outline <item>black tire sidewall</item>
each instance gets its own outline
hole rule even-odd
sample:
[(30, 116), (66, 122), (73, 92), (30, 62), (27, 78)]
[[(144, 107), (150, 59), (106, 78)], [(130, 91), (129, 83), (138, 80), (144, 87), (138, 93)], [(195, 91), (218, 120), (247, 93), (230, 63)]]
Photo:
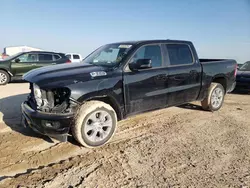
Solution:
[[(82, 123), (81, 130), (81, 132), (82, 138), (87, 145), (92, 147), (96, 147), (101, 146), (108, 142), (113, 135), (116, 129), (116, 123), (117, 125), (115, 112), (105, 108), (106, 107), (99, 107), (101, 108), (96, 108), (96, 109), (88, 113), (88, 114), (84, 119)], [(93, 142), (88, 139), (84, 133), (84, 127), (86, 123), (86, 122), (91, 114), (101, 110), (107, 112), (111, 116), (112, 122), (112, 126), (111, 130), (109, 134), (104, 140), (97, 142)]]
[[(224, 88), (221, 84), (217, 84), (216, 87), (214, 87), (211, 93), (209, 104), (209, 106), (212, 111), (216, 111), (219, 110), (222, 106), (223, 105), (225, 96), (225, 92)], [(222, 90), (223, 94), (223, 98), (221, 102), (221, 103), (217, 108), (213, 107), (211, 100), (212, 100), (212, 95), (213, 93), (216, 88), (220, 88)]]
[(6, 82), (1, 84), (0, 82), (0, 85), (4, 85), (8, 84), (10, 80), (10, 76), (6, 71), (0, 70), (0, 74), (1, 73), (5, 74), (7, 78)]

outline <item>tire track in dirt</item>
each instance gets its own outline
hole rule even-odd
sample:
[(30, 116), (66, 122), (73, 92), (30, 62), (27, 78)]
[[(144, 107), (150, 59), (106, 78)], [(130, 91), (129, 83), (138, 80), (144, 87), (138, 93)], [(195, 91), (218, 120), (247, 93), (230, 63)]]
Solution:
[[(27, 172), (31, 172), (30, 168), (34, 170), (40, 169), (44, 167), (57, 162), (55, 159), (59, 156), (53, 156), (51, 154), (60, 153), (60, 159), (63, 158), (63, 151), (70, 153), (69, 157), (74, 156), (70, 150), (71, 147), (64, 148), (65, 145), (70, 145), (70, 143), (64, 143), (60, 144), (53, 145), (43, 150), (39, 150), (34, 152), (34, 148), (32, 145), (32, 148), (25, 146), (26, 150), (24, 154), (26, 160), (16, 163), (16, 162), (2, 169), (2, 173), (7, 177), (15, 177), (19, 176), (18, 174), (24, 175)], [(149, 124), (145, 123), (139, 123), (143, 117), (144, 120), (147, 115), (148, 114), (144, 114), (125, 122), (124, 126), (122, 121), (120, 125), (121, 130), (118, 129), (117, 134), (114, 139), (111, 143), (118, 143), (125, 140), (131, 140), (135, 138), (139, 138), (146, 134), (150, 134), (151, 128), (154, 129), (154, 121)], [(159, 119), (165, 116), (163, 112), (159, 115), (158, 112), (155, 112), (159, 118)], [(82, 153), (76, 151), (76, 155), (77, 154)], [(81, 148), (87, 151), (89, 149)], [(176, 110), (175, 114), (179, 113)], [(155, 119), (156, 122), (160, 120)], [(175, 122), (175, 118), (171, 118), (174, 120)], [(133, 125), (131, 127), (131, 121)], [(46, 161), (46, 163), (43, 162)]]
[[(109, 144), (110, 145), (116, 144), (121, 142), (125, 142), (136, 139), (136, 140), (141, 139), (144, 137), (149, 137), (147, 136), (154, 133), (153, 129), (154, 131), (155, 125), (153, 124), (157, 123), (160, 127), (159, 121), (160, 123), (162, 121), (160, 119), (165, 116), (163, 111), (159, 115), (158, 112), (155, 112), (158, 118), (155, 118), (155, 121), (151, 122), (150, 124), (144, 123), (140, 123), (142, 118), (144, 119), (147, 114), (139, 116), (140, 117), (133, 118), (129, 121), (126, 121), (124, 125), (122, 121), (120, 126), (122, 130), (120, 132), (118, 128), (116, 139), (114, 137), (114, 141)], [(176, 119), (179, 115), (177, 115), (172, 117), (169, 123), (173, 125), (178, 122)], [(45, 167), (44, 166), (40, 166), (33, 170), (32, 171), (40, 170)], [(21, 173), (18, 175), (14, 175), (14, 178), (16, 178), (20, 176), (21, 175), (25, 175), (28, 173)], [(30, 169), (26, 171), (29, 173), (31, 173)], [(33, 160), (30, 157), (29, 161), (35, 161)], [(175, 111), (177, 112), (175, 112), (171, 114), (176, 114), (179, 112)], [(133, 125), (131, 127), (131, 121)], [(81, 155), (81, 157), (84, 157), (84, 155)], [(50, 165), (46, 165), (50, 167), (52, 166)], [(150, 133), (151, 131), (152, 128), (152, 133)], [(41, 153), (41, 150), (40, 152), (37, 153)], [(129, 126), (126, 125), (129, 124)], [(55, 147), (57, 146), (52, 146)]]

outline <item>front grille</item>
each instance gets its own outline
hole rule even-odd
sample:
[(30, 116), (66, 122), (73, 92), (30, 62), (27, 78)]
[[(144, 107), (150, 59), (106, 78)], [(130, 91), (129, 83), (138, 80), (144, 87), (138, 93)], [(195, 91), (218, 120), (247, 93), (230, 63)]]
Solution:
[(39, 89), (41, 93), (41, 98), (39, 93), (39, 96), (37, 96), (37, 93), (35, 94), (33, 83), (30, 83), (30, 91), (31, 91), (28, 97), (28, 102), (31, 108), (35, 110), (46, 112), (55, 113), (63, 113), (68, 112), (72, 110), (70, 104), (69, 95), (70, 97), (70, 90), (66, 88), (61, 88), (50, 90), (46, 90), (39, 88)]

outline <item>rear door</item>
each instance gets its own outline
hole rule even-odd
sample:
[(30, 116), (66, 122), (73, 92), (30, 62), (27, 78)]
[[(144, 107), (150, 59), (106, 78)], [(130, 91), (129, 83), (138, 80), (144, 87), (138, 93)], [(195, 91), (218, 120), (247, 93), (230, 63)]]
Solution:
[(170, 106), (181, 104), (192, 101), (196, 100), (198, 96), (200, 91), (201, 79), (201, 65), (196, 61), (190, 45), (183, 43), (169, 43), (165, 45), (166, 54), (168, 65), (168, 75), (167, 88), (168, 86), (167, 104)]
[(38, 53), (38, 61), (36, 65), (36, 68), (38, 68), (50, 65), (55, 65), (57, 64), (55, 58), (54, 59), (54, 54), (46, 53)]
[[(38, 61), (38, 58), (36, 53), (24, 53), (13, 60), (11, 64), (11, 67), (13, 75), (19, 77), (23, 75), (27, 72), (35, 68)], [(18, 58), (18, 62), (16, 61)]]

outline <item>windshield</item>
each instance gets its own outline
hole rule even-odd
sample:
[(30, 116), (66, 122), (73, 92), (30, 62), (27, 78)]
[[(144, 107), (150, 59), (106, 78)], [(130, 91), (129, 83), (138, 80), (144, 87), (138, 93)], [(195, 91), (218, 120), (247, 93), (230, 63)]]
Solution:
[(240, 67), (239, 71), (240, 70), (245, 71), (250, 71), (250, 61), (249, 61), (245, 63)]
[(24, 52), (20, 52), (18, 53), (3, 59), (5, 61), (6, 60), (10, 60), (18, 56)]
[(130, 49), (131, 49), (132, 45), (130, 44), (110, 44), (103, 46), (98, 49), (91, 54), (85, 59), (83, 61), (84, 63), (93, 64), (99, 66), (105, 66), (112, 67), (118, 65), (123, 59), (127, 54)]

